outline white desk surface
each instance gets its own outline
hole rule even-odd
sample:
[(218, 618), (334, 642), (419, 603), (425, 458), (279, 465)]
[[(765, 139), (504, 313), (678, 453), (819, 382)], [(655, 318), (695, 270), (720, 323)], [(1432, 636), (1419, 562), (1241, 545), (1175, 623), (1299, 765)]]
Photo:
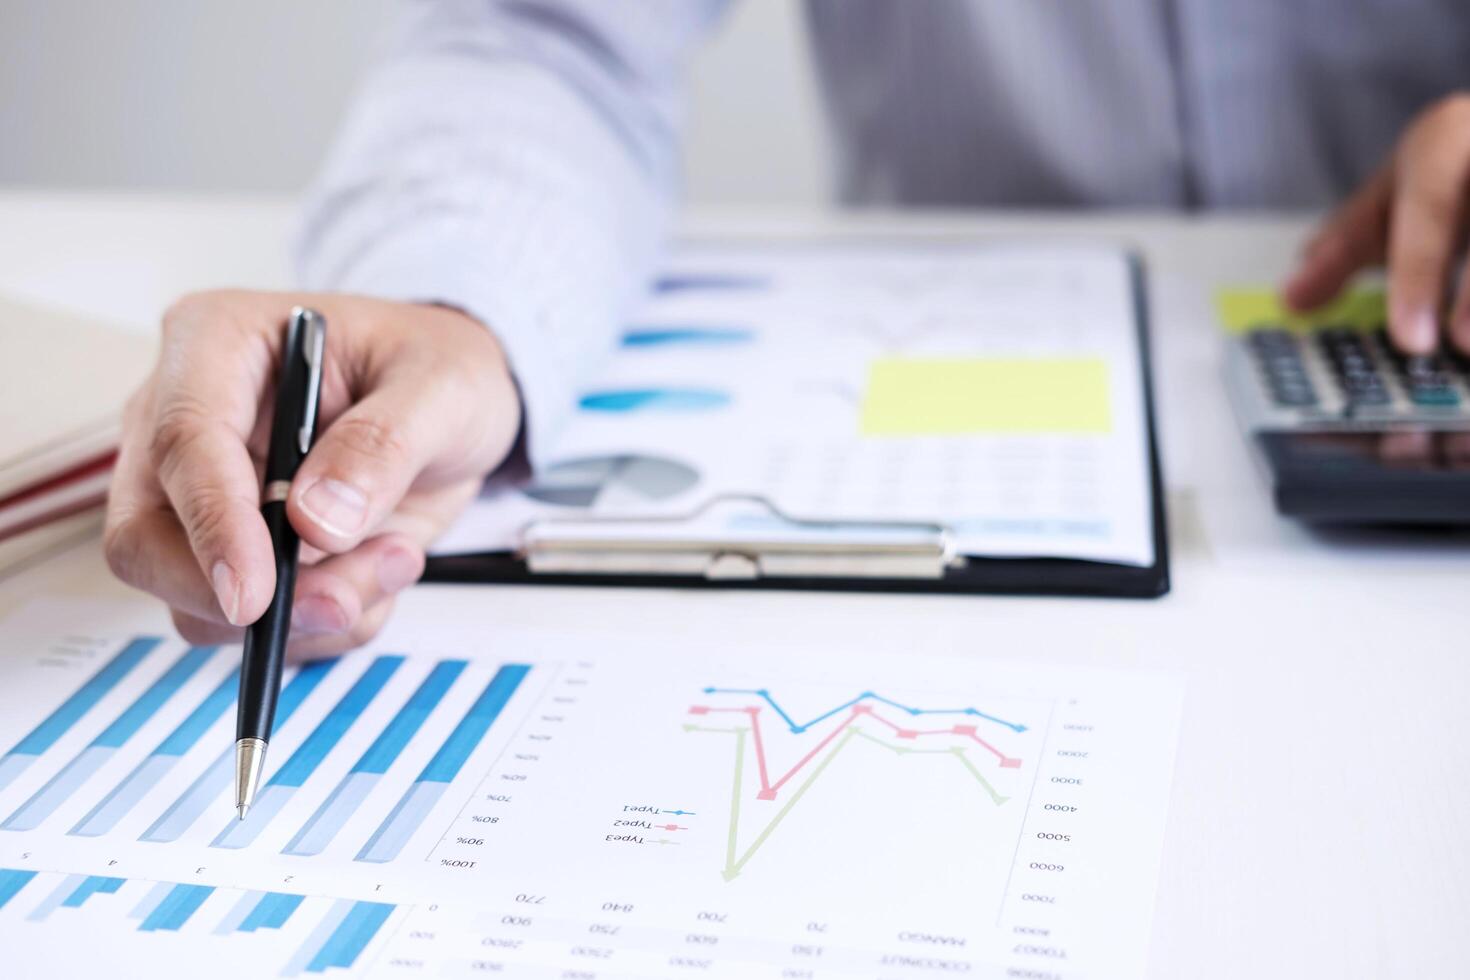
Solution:
[[(531, 625), (570, 618), (697, 638), (710, 628), (749, 641), (821, 639), (896, 651), (926, 647), (979, 657), (1173, 669), (1187, 676), (1188, 690), (1155, 922), (1151, 967), (1153, 977), (1462, 977), (1470, 970), (1470, 633), (1470, 538), (1323, 537), (1276, 518), (1225, 401), (1209, 295), (1218, 284), (1273, 281), (1283, 273), (1307, 223), (1300, 217), (1177, 218), (1158, 214), (1067, 218), (973, 214), (839, 218), (705, 214), (688, 223), (697, 231), (808, 232), (838, 229), (1101, 237), (1135, 242), (1149, 263), (1160, 418), (1173, 524), (1174, 591), (1158, 601), (482, 588), (482, 607), (500, 622)], [(0, 292), (63, 304), (149, 329), (168, 300), (180, 291), (216, 285), (286, 286), (291, 202), (276, 199), (133, 197), (0, 192)], [(120, 596), (93, 540), (0, 584), (0, 613), (40, 593)]]

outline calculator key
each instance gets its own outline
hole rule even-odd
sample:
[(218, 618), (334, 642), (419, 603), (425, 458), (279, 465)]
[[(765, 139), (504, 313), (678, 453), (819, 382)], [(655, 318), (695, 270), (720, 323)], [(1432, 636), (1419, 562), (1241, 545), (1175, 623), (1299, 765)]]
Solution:
[(1314, 392), (1309, 389), (1301, 388), (1294, 388), (1290, 389), (1277, 389), (1272, 392), (1274, 402), (1281, 407), (1294, 408), (1312, 407), (1318, 404), (1318, 400)]
[(1459, 394), (1454, 388), (1447, 386), (1439, 387), (1423, 387), (1411, 389), (1409, 394), (1412, 401), (1418, 405), (1428, 407), (1451, 407), (1458, 406), (1461, 400)]
[(1351, 390), (1346, 393), (1347, 401), (1356, 406), (1377, 406), (1389, 404), (1391, 399), (1386, 389), (1379, 387), (1365, 389)]
[(1454, 408), (1461, 404), (1462, 399), (1453, 381), (1459, 363), (1455, 353), (1406, 356), (1396, 350), (1385, 332), (1380, 332), (1377, 339), (1396, 372), (1410, 401), (1417, 406), (1433, 408)]

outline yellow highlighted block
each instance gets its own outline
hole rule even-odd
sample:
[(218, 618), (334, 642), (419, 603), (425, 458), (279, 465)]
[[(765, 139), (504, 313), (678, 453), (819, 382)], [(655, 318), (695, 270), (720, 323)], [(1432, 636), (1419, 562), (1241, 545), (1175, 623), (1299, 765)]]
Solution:
[(956, 435), (978, 433), (1106, 433), (1111, 427), (1108, 369), (1100, 358), (885, 358), (872, 363), (861, 415), (861, 432), (867, 436)]
[(1225, 330), (1230, 333), (1240, 333), (1259, 326), (1282, 326), (1294, 331), (1304, 331), (1324, 325), (1340, 325), (1362, 330), (1376, 329), (1385, 323), (1386, 311), (1384, 294), (1381, 289), (1363, 288), (1348, 291), (1326, 306), (1306, 314), (1290, 313), (1281, 305), (1277, 291), (1269, 288), (1224, 288), (1216, 296), (1217, 313)]

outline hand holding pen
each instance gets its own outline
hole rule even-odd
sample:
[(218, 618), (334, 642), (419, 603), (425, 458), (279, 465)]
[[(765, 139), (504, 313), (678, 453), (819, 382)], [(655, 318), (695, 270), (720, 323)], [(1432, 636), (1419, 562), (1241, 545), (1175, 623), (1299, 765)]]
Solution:
[(332, 324), (324, 355), (316, 441), (291, 482), (284, 515), (302, 542), (288, 650), (292, 658), (329, 655), (365, 643), (387, 618), (395, 594), (421, 574), (424, 549), (470, 499), (513, 444), (520, 424), (518, 395), (500, 348), (489, 328), (461, 313), (436, 307), (324, 295), (293, 295), (233, 291), (201, 294), (179, 302), (166, 314), (159, 362), (151, 378), (129, 404), (108, 507), (106, 550), (109, 564), (122, 579), (165, 600), (183, 637), (194, 643), (240, 643), (244, 626), (261, 618), (276, 592), (276, 556), (262, 508), (262, 479), (287, 316), (295, 304), (318, 310)]

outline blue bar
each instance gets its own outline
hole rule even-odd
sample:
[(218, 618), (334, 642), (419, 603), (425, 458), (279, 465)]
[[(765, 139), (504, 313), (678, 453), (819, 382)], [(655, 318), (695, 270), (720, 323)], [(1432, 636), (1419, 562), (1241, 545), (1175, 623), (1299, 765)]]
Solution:
[(386, 772), (467, 665), (463, 660), (440, 661), (350, 771), (381, 774)]
[(77, 836), (97, 837), (111, 831), (119, 821), (138, 804), (234, 701), (238, 680), (237, 668), (171, 733), (117, 785), (103, 797), (68, 833)]
[(84, 883), (85, 879), (81, 874), (67, 875), (43, 900), (36, 905), (26, 917), (26, 921), (37, 922), (45, 921), (63, 901), (67, 897)]
[(178, 931), (214, 891), (212, 886), (177, 884), (139, 926), (139, 931)]
[(270, 784), (296, 788), (301, 786), (375, 697), (403, 661), (405, 657), (393, 655), (377, 657), (363, 674), (270, 780)]
[(684, 327), (674, 326), (641, 326), (628, 328), (622, 336), (621, 346), (633, 348), (656, 347), (674, 345), (727, 346), (751, 341), (754, 335), (751, 330), (737, 327), (703, 326)]
[(485, 689), (419, 776), (417, 781), (451, 782), (516, 690), (531, 668), (527, 665), (509, 664), (500, 667)]
[(251, 932), (261, 928), (277, 929), (282, 927), (301, 904), (305, 896), (292, 894), (271, 892), (264, 895), (238, 927), (236, 931)]
[(62, 901), (61, 906), (71, 908), (81, 907), (93, 893), (115, 893), (123, 884), (125, 879), (105, 876), (89, 876), (83, 881)]
[(307, 972), (321, 973), (332, 967), (350, 968), (396, 907), (389, 904), (360, 901), (355, 903), (330, 937), (305, 968)]
[(710, 389), (646, 388), (589, 392), (579, 397), (578, 406), (583, 411), (614, 413), (627, 413), (645, 411), (680, 413), (704, 411), (727, 406), (732, 398), (727, 392)]
[(173, 886), (170, 882), (156, 882), (128, 914), (129, 918), (142, 920), (149, 916), (159, 906), (172, 890)]
[(199, 739), (235, 701), (239, 683), (238, 676), (240, 669), (236, 668), (154, 749), (152, 754), (158, 756), (182, 756), (197, 743)]
[(151, 717), (165, 703), (213, 656), (217, 647), (195, 647), (190, 649), (107, 727), (91, 744), (95, 746), (118, 748), (124, 745)]
[[(234, 771), (234, 746), (232, 742), (211, 765), (200, 775), (183, 795), (167, 808), (138, 840), (150, 842), (170, 842), (178, 839), (199, 817), (212, 800), (226, 789)], [(340, 660), (330, 659), (313, 661), (304, 664), (284, 687), (278, 700), (275, 726), (278, 731), (290, 718), (305, 699)]]
[(79, 689), (28, 734), (12, 749), (10, 754), (40, 755), (48, 749), (104, 696), (109, 692), (153, 649), (163, 641), (160, 637), (138, 637), (130, 642)]
[(265, 895), (263, 891), (254, 890), (243, 893), (227, 913), (217, 924), (211, 932), (215, 935), (227, 935), (238, 930), (240, 925)]
[(282, 971), (282, 976), (290, 977), (298, 975), (317, 954), (342, 923), (353, 904), (351, 900), (341, 899), (334, 902), (328, 911), (312, 930)]
[(386, 863), (396, 858), (413, 834), (422, 823), (448, 787), (447, 783), (418, 780), (411, 785), (356, 856), (355, 860), (376, 863)]
[(653, 285), (653, 290), (658, 293), (711, 290), (764, 290), (771, 288), (771, 280), (766, 277), (751, 275), (712, 273), (670, 273), (656, 279)]
[(116, 752), (114, 748), (89, 745), (63, 767), (0, 825), (0, 829), (11, 831), (26, 831), (35, 829), (90, 779)]
[(151, 791), (178, 760), (174, 757), (162, 756), (148, 756), (68, 831), (71, 836), (98, 837), (107, 833)]
[(350, 772), (339, 783), (283, 849), (281, 853), (296, 856), (312, 856), (320, 853), (330, 845), (350, 817), (371, 794), (382, 776), (376, 773)]
[(467, 665), (464, 660), (446, 660), (439, 662), (346, 776), (342, 779), (281, 852), (288, 855), (309, 856), (321, 853), (330, 843), (374, 787), (379, 777), (388, 770)]
[(112, 723), (1, 825), (0, 829), (21, 831), (34, 829), (75, 793), (105, 763), (112, 753), (125, 744), (216, 652), (217, 647), (196, 647), (188, 650), (132, 704), (122, 711)]
[(0, 869), (0, 909), (4, 908), (9, 901), (36, 876), (38, 872), (14, 869)]

